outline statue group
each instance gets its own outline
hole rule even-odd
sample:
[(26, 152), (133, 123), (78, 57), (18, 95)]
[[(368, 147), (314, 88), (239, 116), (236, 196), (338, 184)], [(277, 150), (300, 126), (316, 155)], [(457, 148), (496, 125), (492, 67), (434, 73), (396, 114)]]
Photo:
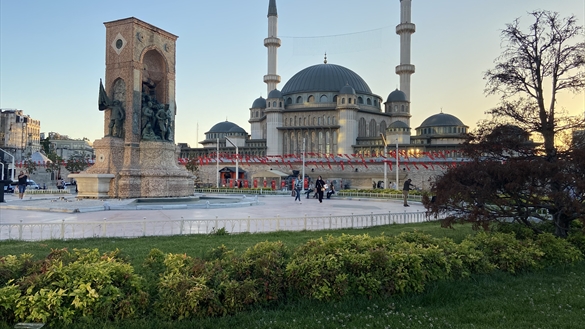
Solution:
[[(172, 126), (173, 122), (173, 114), (168, 104), (162, 104), (158, 102), (154, 93), (154, 83), (142, 92), (142, 99), (140, 134), (143, 140), (156, 141), (172, 141), (173, 137)], [(108, 126), (109, 130), (107, 136), (124, 138), (124, 131), (123, 126), (126, 116), (124, 107), (122, 102), (118, 100), (111, 101), (106, 93), (101, 80), (100, 81), (100, 90), (99, 94), (98, 107), (100, 111), (110, 109), (110, 118)]]
[(144, 92), (142, 93), (142, 114), (141, 118), (142, 124), (141, 132), (143, 140), (163, 140), (168, 141), (172, 140), (172, 113), (168, 104), (162, 104), (157, 101), (154, 95), (150, 95)]

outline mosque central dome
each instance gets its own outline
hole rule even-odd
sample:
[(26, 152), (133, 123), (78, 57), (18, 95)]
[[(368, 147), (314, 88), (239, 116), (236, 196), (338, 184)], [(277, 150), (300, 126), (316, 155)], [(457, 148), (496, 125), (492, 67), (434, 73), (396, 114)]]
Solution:
[(318, 64), (304, 69), (297, 73), (286, 83), (281, 91), (282, 95), (287, 95), (306, 92), (339, 92), (344, 86), (349, 85), (354, 88), (355, 92), (359, 94), (373, 94), (365, 81), (356, 73), (344, 67), (333, 64)]

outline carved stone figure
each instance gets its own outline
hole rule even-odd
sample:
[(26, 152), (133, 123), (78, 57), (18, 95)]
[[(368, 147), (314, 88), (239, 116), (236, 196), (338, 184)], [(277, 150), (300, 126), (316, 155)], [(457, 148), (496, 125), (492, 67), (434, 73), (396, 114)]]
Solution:
[(108, 96), (103, 86), (102, 80), (100, 78), (100, 85), (98, 101), (98, 108), (101, 112), (107, 109), (110, 109), (110, 121), (108, 125), (109, 131), (108, 136), (118, 137), (123, 138), (123, 125), (125, 117), (125, 111), (122, 102), (118, 100), (111, 101)]
[(167, 131), (167, 114), (162, 104), (158, 104), (157, 108), (156, 117), (158, 125), (159, 133), (162, 140), (165, 140), (166, 135)]
[(125, 117), (125, 112), (123, 106), (121, 102), (116, 99), (110, 107), (111, 112), (110, 114), (109, 133), (110, 136), (119, 137), (123, 137), (123, 124)]

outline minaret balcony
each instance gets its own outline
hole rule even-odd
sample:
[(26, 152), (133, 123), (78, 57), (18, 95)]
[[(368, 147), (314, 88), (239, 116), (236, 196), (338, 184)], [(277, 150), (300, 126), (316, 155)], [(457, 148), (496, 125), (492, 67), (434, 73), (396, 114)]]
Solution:
[(395, 69), (396, 74), (400, 74), (405, 73), (413, 74), (415, 71), (415, 66), (410, 64), (401, 64), (397, 66), (396, 67), (396, 71)]
[(279, 38), (275, 37), (269, 37), (264, 39), (264, 46), (268, 47), (269, 46), (275, 46), (280, 47), (281, 45), (281, 41)]
[(264, 76), (264, 81), (265, 83), (270, 82), (275, 82), (280, 83), (281, 81), (281, 77), (278, 75), (276, 75), (268, 74)]
[(411, 23), (402, 23), (396, 26), (396, 34), (408, 33), (412, 33), (411, 34), (415, 32), (415, 24)]

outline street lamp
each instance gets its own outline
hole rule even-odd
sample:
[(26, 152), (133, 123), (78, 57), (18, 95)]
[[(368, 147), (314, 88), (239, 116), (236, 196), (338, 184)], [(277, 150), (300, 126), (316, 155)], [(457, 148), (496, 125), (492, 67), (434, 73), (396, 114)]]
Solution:
[(11, 157), (12, 157), (12, 167), (11, 180), (14, 181), (15, 165), (15, 160), (14, 156), (9, 153), (6, 151), (2, 149), (0, 149), (0, 150)]
[(387, 167), (385, 159), (386, 159), (387, 149), (387, 143), (385, 137), (383, 133), (380, 134), (380, 135), (384, 144), (384, 153), (383, 157), (384, 173), (384, 189), (386, 189), (388, 185), (387, 184)]
[(396, 187), (398, 190), (400, 189), (399, 184), (399, 155), (398, 150), (399, 152), (398, 145), (398, 138), (396, 138)]
[(230, 144), (236, 148), (236, 188), (238, 188), (239, 175), (238, 158), (239, 151), (238, 150), (238, 146), (234, 143), (226, 136), (225, 138)]

